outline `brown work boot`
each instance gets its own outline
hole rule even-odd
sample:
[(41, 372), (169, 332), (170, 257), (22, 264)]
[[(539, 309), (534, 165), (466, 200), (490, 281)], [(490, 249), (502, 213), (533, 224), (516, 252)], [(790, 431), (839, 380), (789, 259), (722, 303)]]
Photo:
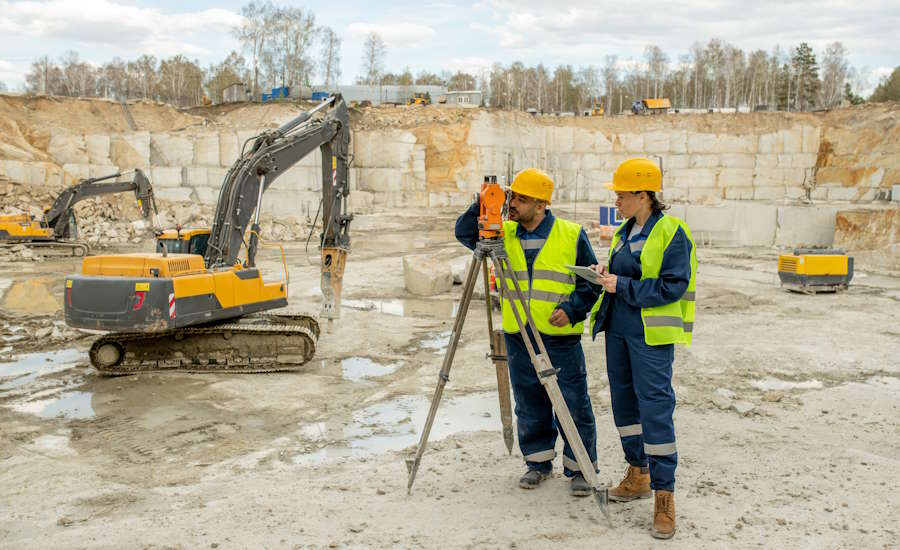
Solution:
[(624, 478), (618, 486), (609, 490), (609, 500), (619, 502), (627, 502), (641, 498), (648, 498), (651, 496), (650, 477), (647, 467), (638, 467), (629, 465)]
[(651, 534), (654, 538), (663, 539), (667, 539), (672, 538), (675, 533), (675, 514), (674, 495), (673, 491), (655, 490), (655, 498), (653, 524), (651, 530)]

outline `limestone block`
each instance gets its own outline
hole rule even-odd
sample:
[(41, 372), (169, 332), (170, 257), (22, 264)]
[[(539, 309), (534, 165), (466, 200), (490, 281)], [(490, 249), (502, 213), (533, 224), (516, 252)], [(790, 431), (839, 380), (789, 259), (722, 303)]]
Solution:
[(791, 167), (798, 168), (811, 168), (815, 166), (817, 161), (817, 153), (801, 153), (799, 154), (795, 154), (791, 156)]
[(758, 170), (771, 168), (773, 169), (777, 167), (779, 162), (779, 155), (775, 154), (759, 154), (755, 156), (755, 166)]
[(751, 187), (725, 187), (725, 199), (730, 200), (753, 200), (754, 189)]
[(751, 188), (753, 184), (754, 170), (751, 168), (723, 168), (718, 175), (718, 184), (726, 188), (737, 187), (742, 187)]
[(207, 167), (193, 165), (184, 168), (183, 172), (184, 184), (193, 187), (206, 187), (208, 184), (208, 176)]
[(782, 206), (777, 208), (777, 225), (775, 241), (776, 246), (789, 247), (832, 246), (834, 237), (837, 208), (824, 206)]
[(115, 135), (111, 136), (110, 147), (110, 158), (113, 163), (119, 166), (130, 168), (147, 168), (150, 164), (150, 132), (142, 131)]
[(860, 178), (859, 187), (880, 187), (884, 180), (885, 174), (885, 168), (877, 168), (876, 170)]
[(84, 163), (67, 163), (63, 165), (63, 170), (68, 174), (69, 174), (74, 181), (85, 179), (91, 177), (91, 165)]
[(778, 154), (778, 162), (777, 164), (778, 168), (788, 168), (792, 166), (793, 160), (794, 155), (790, 154)]
[(84, 136), (85, 142), (85, 146), (89, 163), (101, 165), (108, 165), (111, 163), (110, 154), (110, 136), (101, 134), (90, 134)]
[(753, 187), (770, 187), (781, 186), (783, 183), (783, 176), (781, 170), (776, 168), (770, 168), (772, 169), (761, 170), (757, 169), (754, 174), (753, 183)]
[(26, 181), (22, 182), (31, 185), (37, 185), (39, 186), (47, 184), (47, 176), (46, 165), (43, 163), (30, 163), (25, 166)]
[(806, 191), (803, 187), (793, 186), (789, 186), (785, 188), (785, 198), (793, 200), (800, 200), (806, 198)]
[(398, 131), (374, 131), (357, 133), (354, 162), (358, 167), (375, 168), (395, 168), (408, 165), (414, 148), (414, 143), (409, 143), (405, 136), (412, 136), (410, 132)]
[(686, 180), (691, 183), (689, 186), (711, 187), (716, 185), (717, 180), (718, 170), (714, 168), (689, 168), (678, 172), (677, 179), (680, 180)]
[(453, 282), (452, 268), (448, 260), (432, 255), (416, 254), (403, 256), (403, 266), (405, 286), (410, 293), (423, 296), (429, 296), (446, 293), (452, 288)]
[(864, 191), (856, 200), (856, 202), (860, 202), (865, 203), (871, 202), (875, 200), (879, 190), (872, 188), (869, 189)]
[[(119, 167), (111, 165), (96, 165), (90, 164), (88, 168), (89, 177), (94, 178), (107, 176), (115, 174), (119, 171)], [(128, 180), (128, 177), (121, 177), (117, 180)]]
[(404, 175), (400, 170), (393, 168), (365, 168), (359, 167), (359, 186), (361, 190), (374, 192), (381, 194), (390, 194), (404, 190)]
[(777, 133), (768, 133), (766, 134), (762, 134), (758, 136), (758, 152), (761, 154), (776, 154), (783, 151), (783, 147)]
[(644, 153), (644, 142), (642, 134), (619, 134), (618, 137), (620, 143), (623, 151), (627, 153), (636, 154)]
[(776, 212), (775, 207), (746, 201), (726, 201), (720, 205), (714, 206), (688, 205), (686, 209), (685, 220), (691, 228), (696, 242), (707, 242), (714, 245), (770, 246), (774, 243)]
[(14, 182), (23, 183), (31, 183), (28, 180), (29, 171), (25, 162), (16, 160), (0, 160), (0, 175), (2, 175)]
[(850, 201), (855, 200), (859, 197), (861, 193), (859, 189), (855, 187), (830, 187), (828, 190), (828, 201)]
[(548, 127), (546, 130), (546, 148), (551, 151), (573, 151), (575, 146), (574, 131), (573, 127), (564, 126), (562, 127)]
[(450, 203), (450, 197), (448, 192), (429, 192), (429, 208), (438, 208), (449, 207)]
[(295, 165), (279, 176), (275, 181), (272, 188), (276, 188), (284, 190), (303, 191), (320, 191), (322, 187), (322, 173), (318, 168), (312, 167)]
[(719, 152), (717, 136), (713, 134), (699, 133), (691, 132), (687, 134), (687, 151), (690, 153), (717, 153)]
[(801, 128), (802, 134), (802, 151), (805, 153), (817, 153), (819, 149), (821, 131), (819, 127), (807, 125), (803, 125)]
[(199, 201), (205, 204), (216, 204), (218, 200), (218, 190), (202, 185), (200, 186), (192, 187)]
[(688, 199), (692, 202), (698, 202), (707, 204), (717, 202), (724, 198), (724, 190), (716, 187), (704, 187), (692, 186), (688, 188)]
[(664, 158), (664, 171), (682, 169), (690, 167), (691, 157), (690, 155), (683, 155), (679, 154), (677, 155), (669, 155)]
[(190, 202), (194, 200), (193, 189), (188, 187), (154, 187), (154, 194), (159, 199), (180, 202)]
[(670, 137), (668, 133), (664, 132), (648, 132), (643, 135), (644, 143), (644, 152), (651, 154), (665, 153), (669, 152), (669, 147)]
[[(679, 188), (665, 187), (662, 192), (661, 196), (664, 201), (688, 201), (688, 188)], [(614, 202), (614, 198), (610, 201)]]
[(220, 146), (218, 134), (206, 134), (195, 138), (193, 142), (193, 163), (197, 165), (203, 165), (216, 166), (220, 165)]
[(828, 195), (828, 187), (817, 187), (811, 190), (810, 197), (813, 200), (819, 200), (823, 201), (827, 199)]
[(363, 209), (371, 209), (374, 203), (374, 194), (369, 192), (361, 191), (355, 191), (350, 194), (348, 198), (348, 206), (351, 211), (357, 212)]
[(719, 166), (720, 160), (720, 156), (716, 154), (695, 154), (690, 156), (690, 168), (714, 168)]
[(183, 181), (182, 172), (182, 168), (178, 167), (164, 167), (156, 166), (151, 168), (150, 175), (150, 179), (155, 189), (164, 187), (169, 188), (180, 187)]
[(66, 164), (88, 164), (89, 160), (83, 135), (79, 134), (59, 133), (51, 134), (47, 152), (59, 162)]
[(314, 216), (319, 203), (320, 193), (298, 191), (279, 189), (272, 187), (262, 197), (261, 219), (283, 218), (289, 216), (300, 218), (305, 212), (309, 212), (311, 218)]
[(781, 169), (783, 182), (787, 186), (802, 186), (808, 178), (807, 169), (799, 168), (784, 168), (786, 169)]
[(782, 186), (754, 186), (754, 194), (753, 196), (754, 200), (774, 200), (783, 199), (785, 196), (785, 188)]
[(219, 162), (221, 166), (231, 166), (237, 159), (240, 153), (241, 147), (244, 143), (239, 143), (237, 134), (232, 132), (223, 132), (218, 135), (219, 145)]
[(602, 132), (580, 128), (575, 128), (573, 134), (573, 151), (581, 153), (612, 153), (612, 143)]
[(747, 168), (751, 169), (754, 168), (756, 159), (755, 155), (743, 153), (725, 153), (720, 156), (720, 165), (729, 168)]
[(156, 166), (181, 167), (193, 164), (193, 144), (191, 140), (183, 136), (164, 133), (152, 133), (150, 143), (150, 161), (151, 165)]
[(778, 130), (778, 137), (782, 145), (782, 149), (777, 152), (790, 153), (799, 153), (803, 152), (803, 146), (802, 148), (803, 139), (801, 127), (797, 126), (790, 129)]
[(579, 163), (582, 170), (589, 172), (598, 171), (602, 171), (606, 165), (604, 156), (592, 153), (585, 153), (580, 155)]
[(227, 169), (223, 168), (210, 167), (206, 167), (207, 177), (207, 186), (217, 190), (221, 188), (227, 174)]
[(669, 153), (683, 155), (687, 153), (687, 131), (672, 131), (669, 135)]
[(752, 154), (757, 152), (757, 136), (753, 134), (732, 135), (728, 134), (722, 134), (718, 136), (718, 151), (724, 153), (739, 153)]

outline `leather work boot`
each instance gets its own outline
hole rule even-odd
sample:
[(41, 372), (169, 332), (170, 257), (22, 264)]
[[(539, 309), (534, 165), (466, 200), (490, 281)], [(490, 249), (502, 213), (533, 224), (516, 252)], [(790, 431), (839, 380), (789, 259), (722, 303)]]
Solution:
[(574, 496), (579, 497), (589, 496), (593, 490), (581, 473), (575, 473), (575, 475), (571, 478), (570, 487), (571, 494)]
[(658, 490), (655, 493), (655, 498), (653, 524), (651, 530), (651, 534), (654, 538), (661, 539), (667, 539), (672, 538), (675, 533), (675, 514), (674, 495), (673, 491)]
[(617, 502), (627, 502), (641, 498), (647, 498), (651, 497), (650, 478), (648, 467), (637, 467), (629, 465), (626, 471), (625, 476), (618, 486), (609, 490), (609, 500)]
[(530, 469), (519, 479), (519, 486), (524, 489), (533, 489), (539, 486), (542, 481), (550, 477), (550, 472), (542, 472), (534, 469)]

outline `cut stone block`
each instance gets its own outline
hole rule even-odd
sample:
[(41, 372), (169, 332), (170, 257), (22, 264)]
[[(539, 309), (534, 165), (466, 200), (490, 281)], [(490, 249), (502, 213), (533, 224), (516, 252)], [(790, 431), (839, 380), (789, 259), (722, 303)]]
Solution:
[(191, 140), (186, 137), (163, 133), (155, 133), (151, 134), (150, 151), (150, 161), (152, 165), (157, 166), (181, 167), (193, 164), (193, 144)]
[(172, 188), (179, 187), (183, 184), (182, 171), (181, 167), (164, 167), (156, 166), (151, 169), (150, 176), (151, 182), (155, 189), (160, 188)]
[(193, 163), (197, 165), (216, 166), (220, 166), (220, 146), (218, 134), (206, 134), (208, 135), (199, 136), (194, 139), (193, 146)]
[(193, 201), (193, 189), (188, 187), (154, 187), (154, 194), (157, 198), (170, 201), (183, 202), (189, 202)]
[(89, 164), (89, 159), (86, 148), (84, 136), (80, 134), (58, 133), (51, 134), (47, 151), (57, 162), (65, 164)]
[(438, 257), (434, 255), (417, 254), (403, 256), (404, 279), (406, 288), (410, 293), (422, 296), (431, 296), (446, 293), (453, 287), (453, 275), (450, 261), (445, 258)]
[(85, 136), (85, 144), (88, 160), (90, 164), (105, 165), (111, 164), (110, 153), (110, 144), (111, 140), (109, 135), (90, 134)]

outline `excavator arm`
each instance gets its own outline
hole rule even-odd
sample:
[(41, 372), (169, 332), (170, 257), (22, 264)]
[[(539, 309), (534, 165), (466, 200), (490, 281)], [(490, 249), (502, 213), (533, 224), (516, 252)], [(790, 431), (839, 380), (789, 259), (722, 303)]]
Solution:
[(81, 201), (90, 198), (103, 195), (130, 191), (134, 192), (143, 217), (148, 218), (151, 213), (157, 213), (152, 187), (149, 180), (140, 169), (136, 169), (132, 171), (133, 176), (130, 181), (100, 183), (105, 181), (123, 176), (121, 172), (97, 178), (86, 179), (64, 190), (55, 200), (50, 209), (45, 212), (45, 219), (48, 226), (53, 229), (54, 237), (58, 239), (77, 238), (73, 230), (75, 225), (70, 222), (74, 219), (74, 206)]
[[(352, 216), (346, 212), (349, 189), (349, 113), (341, 95), (334, 95), (314, 109), (303, 113), (275, 130), (257, 136), (248, 150), (241, 155), (229, 170), (221, 188), (204, 260), (207, 268), (228, 267), (241, 263), (241, 249), (247, 248), (245, 267), (254, 268), (259, 238), (259, 223), (262, 195), (280, 175), (316, 149), (320, 149), (322, 160), (322, 231), (320, 243), (322, 254), (322, 290), (326, 300), (323, 315), (335, 318), (340, 310), (334, 305), (340, 298), (342, 276), (350, 243), (349, 226)], [(315, 112), (331, 106), (319, 119), (312, 119)]]

